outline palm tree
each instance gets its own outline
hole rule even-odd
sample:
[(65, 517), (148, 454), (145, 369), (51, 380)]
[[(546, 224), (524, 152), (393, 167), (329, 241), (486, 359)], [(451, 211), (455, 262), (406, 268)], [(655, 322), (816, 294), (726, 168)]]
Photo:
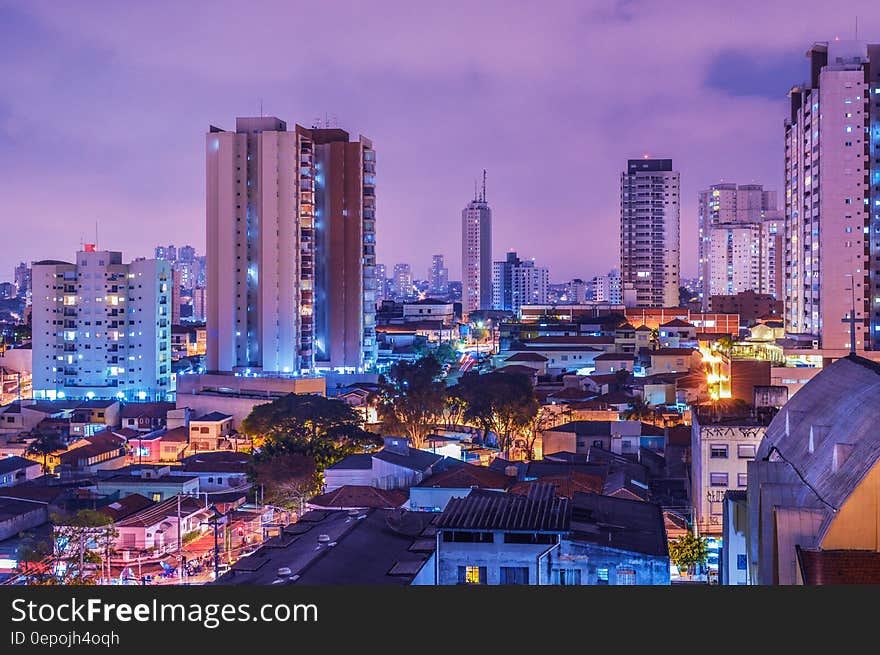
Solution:
[(42, 467), (43, 473), (48, 473), (48, 456), (55, 452), (65, 449), (65, 445), (60, 436), (56, 433), (41, 433), (27, 447), (26, 454), (43, 457)]

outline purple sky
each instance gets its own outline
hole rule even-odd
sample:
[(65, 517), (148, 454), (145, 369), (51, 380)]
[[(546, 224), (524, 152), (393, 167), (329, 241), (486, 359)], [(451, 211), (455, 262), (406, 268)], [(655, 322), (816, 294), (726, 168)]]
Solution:
[(696, 273), (696, 193), (715, 181), (761, 182), (778, 190), (782, 171), (782, 129), (789, 87), (807, 77), (806, 51), (813, 41), (852, 37), (857, 14), (863, 39), (880, 40), (880, 2), (848, 2), (846, 13), (836, 3), (747, 1), (545, 2), (259, 2), (79, 2), (0, 1), (0, 212), (7, 240), (0, 256), (0, 279), (10, 278), (16, 261), (49, 258), (70, 259), (82, 240), (93, 241), (95, 220), (100, 221), (100, 247), (123, 250), (126, 258), (149, 255), (157, 243), (204, 245), (204, 133), (210, 123), (232, 129), (235, 116), (265, 113), (307, 125), (326, 113), (351, 132), (370, 135), (378, 150), (378, 260), (390, 266), (401, 260), (413, 264), (416, 276), (424, 277), (433, 252), (447, 255), (451, 279), (460, 277), (460, 214), (483, 167), (489, 170), (488, 197), (494, 212), (494, 258), (511, 248), (551, 268), (552, 282), (594, 274), (618, 265), (619, 174), (628, 157), (671, 157), (682, 176), (683, 274)]

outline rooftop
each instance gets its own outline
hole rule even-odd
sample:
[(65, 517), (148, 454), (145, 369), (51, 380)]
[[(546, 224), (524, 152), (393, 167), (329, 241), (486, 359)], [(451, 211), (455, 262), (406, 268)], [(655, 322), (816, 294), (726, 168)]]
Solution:
[(191, 422), (220, 422), (232, 419), (234, 416), (223, 413), (216, 411), (214, 411), (207, 414), (191, 419)]
[(636, 356), (632, 354), (624, 353), (605, 353), (595, 357), (594, 361), (636, 361)]
[(660, 506), (646, 502), (612, 497), (589, 493), (576, 493), (571, 502), (571, 540), (589, 543), (642, 554), (668, 556), (667, 539), (663, 514)]
[[(343, 511), (309, 511), (298, 522), (287, 526), (281, 537), (272, 539), (252, 555), (240, 560), (214, 584), (268, 585), (282, 581), (306, 585), (408, 585), (427, 562), (435, 546), (431, 522), (437, 518), (438, 514), (384, 509), (368, 509), (359, 513)], [(290, 568), (293, 575), (284, 579), (278, 577), (277, 572), (280, 567)]]
[(309, 505), (315, 505), (330, 509), (371, 508), (396, 508), (404, 504), (408, 498), (406, 492), (399, 490), (384, 490), (362, 485), (344, 485), (334, 490), (314, 497), (308, 501)]
[(124, 405), (121, 411), (121, 416), (123, 419), (134, 418), (158, 418), (162, 419), (166, 418), (167, 412), (176, 408), (175, 402), (129, 402)]
[(435, 474), (424, 480), (417, 486), (422, 487), (451, 488), (469, 488), (473, 487), (502, 490), (507, 488), (512, 480), (505, 474), (486, 467), (465, 463), (460, 465)]
[(327, 470), (368, 470), (372, 468), (372, 455), (368, 453), (358, 453), (348, 455), (338, 462), (328, 467)]
[(386, 448), (372, 454), (373, 458), (381, 460), (391, 464), (417, 471), (423, 472), (429, 469), (435, 464), (444, 458), (444, 456), (409, 447), (406, 455), (392, 451)]
[(184, 458), (182, 462), (183, 470), (195, 473), (204, 472), (242, 473), (246, 471), (251, 458), (248, 453), (231, 451), (214, 451), (194, 454)]
[(12, 456), (0, 459), (0, 474), (5, 474), (27, 468), (33, 466), (40, 466), (39, 462), (18, 456)]
[(504, 361), (509, 362), (529, 361), (534, 362), (545, 362), (549, 359), (536, 352), (519, 352), (505, 359)]
[(115, 522), (125, 518), (135, 513), (143, 510), (153, 505), (155, 503), (145, 496), (138, 494), (131, 494), (96, 510), (112, 518)]
[(438, 528), (461, 529), (567, 532), (570, 516), (569, 500), (555, 496), (553, 485), (541, 484), (532, 486), (527, 495), (473, 489), (467, 497), (451, 499), (437, 521)]

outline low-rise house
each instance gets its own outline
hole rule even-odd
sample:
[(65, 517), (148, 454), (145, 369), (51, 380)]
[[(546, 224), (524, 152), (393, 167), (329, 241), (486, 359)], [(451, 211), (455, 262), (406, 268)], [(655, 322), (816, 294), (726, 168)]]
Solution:
[(437, 464), (444, 460), (444, 456), (409, 447), (408, 439), (399, 437), (385, 437), (383, 449), (374, 453), (351, 455), (324, 470), (325, 486), (325, 493), (347, 484), (372, 486), (382, 489), (405, 489), (417, 484), (430, 475)]
[(486, 467), (466, 463), (462, 463), (430, 476), (409, 490), (409, 509), (416, 511), (428, 511), (439, 512), (444, 510), (450, 499), (466, 497), (473, 488), (504, 491), (516, 480), (516, 476), (509, 476)]
[(30, 459), (16, 456), (0, 458), (0, 487), (8, 487), (20, 484), (38, 477), (41, 475), (41, 464)]
[(138, 433), (128, 438), (128, 444), (131, 449), (132, 458), (138, 463), (176, 462), (181, 458), (188, 446), (188, 430), (184, 427), (179, 427), (169, 430), (159, 430), (149, 433)]
[(48, 513), (47, 504), (40, 502), (15, 498), (0, 497), (0, 541), (14, 537), (20, 533), (48, 522)]
[(122, 427), (134, 429), (143, 432), (151, 432), (166, 427), (167, 416), (168, 410), (174, 410), (176, 406), (174, 402), (129, 402), (121, 409), (121, 417)]
[(504, 365), (507, 366), (513, 365), (529, 367), (535, 369), (538, 375), (545, 375), (547, 371), (548, 358), (540, 353), (534, 352), (519, 352), (507, 357), (504, 361)]
[(120, 421), (120, 403), (116, 400), (101, 400), (92, 399), (80, 403), (73, 411), (70, 419), (69, 430), (71, 438), (89, 437), (108, 429), (118, 426)]
[(213, 452), (202, 452), (185, 457), (181, 462), (181, 466), (172, 470), (172, 475), (194, 476), (198, 478), (200, 491), (213, 493), (247, 489), (250, 485), (247, 479), (247, 473), (250, 457), (247, 453), (227, 451), (217, 451)]
[(127, 453), (125, 443), (125, 439), (114, 434), (108, 430), (92, 435), (70, 445), (68, 450), (58, 455), (58, 465), (57, 470), (62, 478), (92, 475), (98, 471), (119, 469), (126, 465)]
[(612, 421), (608, 420), (593, 421), (587, 420), (569, 422), (543, 431), (540, 436), (541, 444), (541, 451), (546, 455), (558, 452), (568, 452), (580, 454), (587, 454), (591, 448), (601, 448), (607, 450), (612, 450), (612, 444), (622, 438), (629, 437), (628, 442), (637, 450), (644, 425), (639, 421), (633, 420)]
[(649, 375), (665, 373), (687, 372), (695, 371), (701, 367), (702, 357), (697, 349), (690, 348), (661, 348), (650, 352), (650, 364)]
[(130, 465), (109, 475), (99, 476), (95, 484), (95, 488), (98, 494), (109, 496), (114, 495), (120, 498), (133, 494), (140, 494), (156, 502), (160, 502), (181, 495), (196, 496), (200, 491), (198, 476), (179, 473), (172, 475), (170, 466), (162, 465)]
[(569, 531), (571, 515), (570, 500), (555, 496), (552, 485), (537, 485), (526, 495), (475, 489), (467, 497), (451, 499), (437, 521), (437, 585), (469, 584), (486, 585), (549, 584), (547, 561), (548, 553), (558, 547), (564, 534)]
[(190, 420), (189, 431), (190, 448), (193, 452), (219, 450), (228, 443), (228, 437), (233, 433), (233, 415), (215, 411)]
[(660, 325), (658, 329), (658, 340), (661, 348), (677, 348), (687, 346), (697, 346), (697, 328), (692, 324), (680, 319), (676, 318)]
[(604, 353), (594, 358), (595, 368), (595, 373), (599, 375), (612, 374), (623, 370), (632, 372), (635, 366), (636, 358), (635, 354), (621, 353)]
[(135, 512), (116, 522), (115, 526), (118, 533), (116, 550), (122, 554), (124, 560), (131, 561), (148, 550), (153, 557), (176, 549), (178, 541), (178, 516), (180, 516), (180, 532), (182, 537), (188, 534), (205, 532), (212, 528), (206, 524), (212, 516), (212, 510), (197, 498), (180, 498), (173, 497)]

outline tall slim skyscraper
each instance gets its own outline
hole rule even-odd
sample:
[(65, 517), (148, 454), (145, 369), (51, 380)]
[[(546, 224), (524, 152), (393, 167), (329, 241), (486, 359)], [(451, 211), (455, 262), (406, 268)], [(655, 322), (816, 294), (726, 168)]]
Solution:
[(621, 196), (620, 269), (625, 298), (627, 289), (634, 291), (634, 307), (677, 307), (679, 302), (680, 264), (680, 175), (672, 169), (672, 159), (644, 159), (628, 160), (627, 169), (621, 175)]
[(486, 172), (483, 170), (483, 181), (481, 193), (475, 196), (462, 212), (462, 291), (463, 311), (468, 312), (480, 309), (488, 309), (492, 307), (493, 300), (492, 283), (492, 267), (491, 210), (486, 199)]
[(731, 295), (746, 291), (775, 295), (781, 284), (780, 256), (782, 239), (781, 214), (777, 209), (776, 192), (765, 190), (758, 184), (738, 185), (731, 183), (720, 183), (700, 192), (698, 203), (700, 295), (704, 311), (708, 310), (710, 297), (714, 295)]
[[(862, 41), (834, 41), (814, 45), (807, 54), (810, 61), (810, 83), (790, 89), (791, 111), (785, 123), (785, 323), (787, 332), (812, 336), (823, 349), (877, 349), (880, 345), (880, 45), (869, 45)], [(856, 344), (852, 345), (849, 320), (854, 320)]]
[(414, 297), (415, 293), (413, 289), (413, 278), (410, 265), (405, 263), (399, 263), (394, 266), (392, 282), (393, 286), (393, 292), (395, 300), (402, 301)]
[(296, 373), (322, 368), (359, 369), (371, 365), (375, 355), (374, 321), (375, 153), (368, 138), (350, 143), (348, 133), (339, 129), (310, 129), (297, 125), (289, 131), (286, 122), (274, 117), (237, 118), (235, 132), (227, 132), (212, 126), (207, 136), (207, 281), (208, 343), (207, 364), (209, 370)]
[(96, 250), (94, 245), (86, 245), (84, 250), (77, 253), (75, 263), (52, 261), (34, 262), (33, 273), (33, 393), (35, 399), (117, 398), (131, 400), (166, 400), (171, 389), (171, 266), (166, 261), (140, 259), (124, 265), (121, 252)]
[(536, 267), (533, 260), (520, 260), (516, 252), (508, 252), (505, 261), (493, 262), (493, 309), (511, 311), (518, 314), (523, 304), (544, 304), (548, 301), (549, 273), (548, 268)]
[(432, 263), (428, 273), (429, 289), (429, 294), (437, 296), (446, 296), (448, 293), (448, 270), (445, 266), (443, 254), (432, 255)]
[(337, 128), (313, 129), (309, 130), (314, 143), (315, 179), (315, 224), (314, 239), (316, 296), (314, 306), (315, 362), (317, 367), (350, 370), (361, 370), (372, 365), (377, 356), (375, 329), (376, 278), (375, 271), (376, 153), (370, 140), (361, 135), (357, 141), (351, 141), (348, 132)]

